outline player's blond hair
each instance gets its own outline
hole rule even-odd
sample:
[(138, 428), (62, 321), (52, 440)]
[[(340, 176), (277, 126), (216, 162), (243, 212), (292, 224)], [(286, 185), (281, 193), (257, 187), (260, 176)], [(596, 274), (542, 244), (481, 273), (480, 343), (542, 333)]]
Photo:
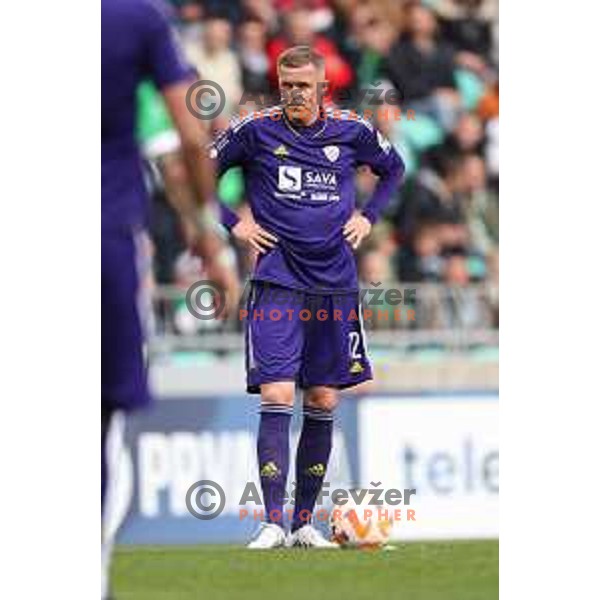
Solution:
[(324, 69), (325, 61), (322, 55), (315, 51), (309, 46), (295, 46), (284, 51), (278, 58), (277, 64), (278, 70), (282, 68), (299, 68), (311, 64), (315, 66), (319, 70)]

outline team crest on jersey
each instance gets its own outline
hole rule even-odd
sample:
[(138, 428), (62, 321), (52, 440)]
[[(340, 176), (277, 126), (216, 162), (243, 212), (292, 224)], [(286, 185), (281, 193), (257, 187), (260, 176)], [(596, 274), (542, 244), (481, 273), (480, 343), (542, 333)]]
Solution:
[(391, 145), (390, 141), (383, 136), (378, 130), (377, 132), (377, 139), (379, 144), (382, 149), (386, 154), (389, 153), (390, 149), (391, 149)]
[(340, 150), (339, 147), (331, 145), (332, 146), (327, 146), (323, 148), (323, 152), (330, 162), (334, 163), (338, 159), (340, 154)]
[(289, 154), (287, 148), (283, 144), (276, 148), (273, 152), (274, 154), (277, 158), (282, 159), (287, 158)]

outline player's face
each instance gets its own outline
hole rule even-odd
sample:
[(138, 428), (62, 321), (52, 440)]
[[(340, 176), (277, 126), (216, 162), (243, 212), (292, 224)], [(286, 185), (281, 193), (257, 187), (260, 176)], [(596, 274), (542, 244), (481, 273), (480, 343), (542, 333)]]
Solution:
[(326, 83), (323, 70), (318, 69), (315, 65), (310, 64), (299, 68), (279, 68), (279, 87), (286, 112), (289, 118), (302, 122), (309, 122), (313, 120), (318, 110), (320, 101), (325, 92)]

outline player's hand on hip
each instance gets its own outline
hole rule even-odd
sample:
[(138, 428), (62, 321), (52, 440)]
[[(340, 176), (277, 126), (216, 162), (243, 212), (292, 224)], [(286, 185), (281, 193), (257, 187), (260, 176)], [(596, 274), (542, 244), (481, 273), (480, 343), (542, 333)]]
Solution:
[(248, 244), (260, 253), (264, 254), (276, 245), (278, 238), (265, 230), (258, 224), (254, 220), (251, 216), (245, 215), (232, 229), (232, 233), (234, 237), (244, 243)]
[(372, 227), (371, 222), (363, 215), (359, 212), (355, 212), (345, 225), (343, 231), (344, 236), (347, 242), (351, 245), (353, 249), (357, 249), (365, 238), (369, 235)]

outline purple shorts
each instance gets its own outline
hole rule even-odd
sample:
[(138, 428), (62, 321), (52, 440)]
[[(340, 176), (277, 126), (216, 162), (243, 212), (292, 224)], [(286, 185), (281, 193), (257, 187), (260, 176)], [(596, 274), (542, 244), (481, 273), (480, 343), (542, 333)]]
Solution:
[(358, 292), (334, 294), (315, 294), (290, 289), (270, 283), (254, 281), (248, 302), (246, 320), (246, 355), (247, 389), (249, 393), (260, 393), (260, 384), (282, 381), (295, 381), (301, 389), (319, 385), (335, 387), (340, 389), (350, 387), (372, 379), (372, 368), (367, 356)]
[(111, 233), (102, 235), (101, 265), (102, 355), (102, 403), (105, 408), (114, 409), (132, 410), (146, 406), (149, 402), (149, 395), (147, 385), (147, 371), (143, 351), (143, 333), (138, 311), (139, 289), (135, 234)]

